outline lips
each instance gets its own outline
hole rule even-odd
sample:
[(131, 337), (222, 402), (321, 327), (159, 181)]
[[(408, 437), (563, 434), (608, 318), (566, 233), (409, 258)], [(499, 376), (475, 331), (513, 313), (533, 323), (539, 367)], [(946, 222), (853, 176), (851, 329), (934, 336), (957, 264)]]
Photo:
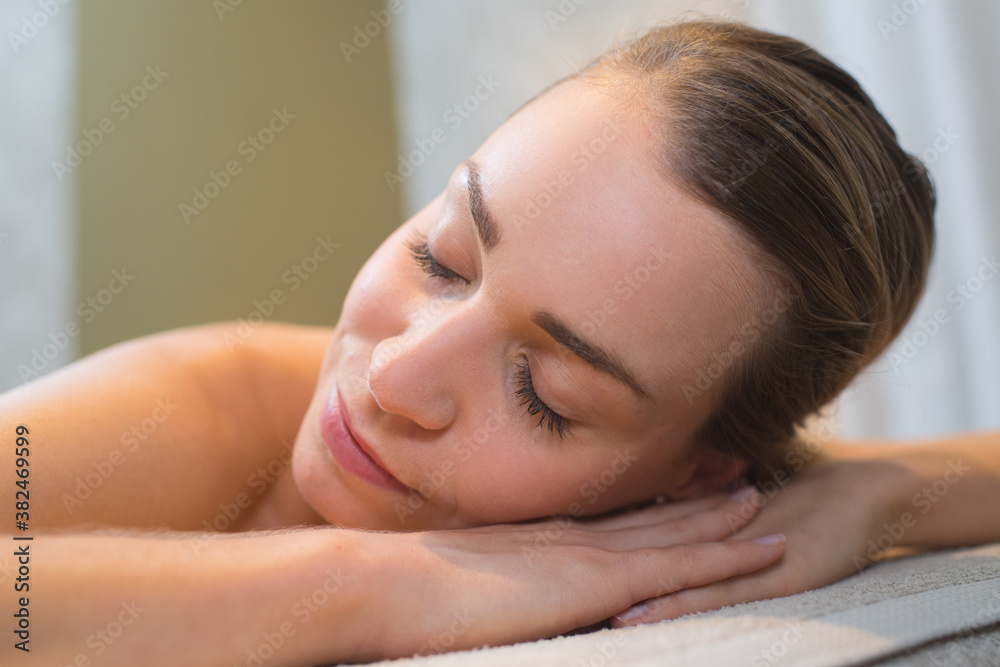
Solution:
[(403, 484), (386, 470), (369, 445), (355, 435), (350, 424), (350, 417), (335, 383), (321, 413), (320, 422), (322, 436), (339, 464), (346, 470), (361, 479), (381, 488), (404, 493), (408, 493), (412, 490)]

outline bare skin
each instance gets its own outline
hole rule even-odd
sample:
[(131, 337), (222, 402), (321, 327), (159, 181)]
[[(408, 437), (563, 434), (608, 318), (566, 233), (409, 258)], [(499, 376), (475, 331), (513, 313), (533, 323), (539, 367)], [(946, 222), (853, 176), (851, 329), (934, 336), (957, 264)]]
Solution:
[[(722, 383), (692, 401), (682, 390), (780, 294), (731, 223), (658, 172), (649, 150), (658, 137), (655, 122), (640, 105), (622, 105), (623, 95), (580, 80), (559, 85), (516, 113), (455, 169), (444, 191), (392, 233), (370, 257), (354, 280), (327, 349), (315, 392), (294, 443), (293, 473), (303, 500), (327, 521), (346, 526), (383, 529), (454, 528), (530, 519), (567, 511), (580, 497), (584, 480), (615, 477), (581, 505), (585, 515), (595, 515), (661, 496), (673, 499), (700, 497), (727, 488), (742, 471), (731, 455), (693, 446), (690, 436), (708, 414)], [(380, 487), (359, 479), (332, 453), (321, 424), (325, 406), (339, 401), (354, 433), (404, 489)]]
[[(303, 416), (329, 330), (265, 324), (245, 345), (231, 352), (222, 340), (230, 323), (174, 331), (114, 346), (0, 398), (0, 429), (13, 434), (20, 423), (31, 429), (32, 574), (46, 586), (30, 590), (34, 633), (26, 664), (66, 663), (103, 645), (103, 664), (230, 664), (248, 660), (246, 649), (260, 646), (266, 633), (288, 632), (271, 664), (302, 665), (325, 661), (366, 660), (436, 651), (428, 642), (449, 629), (457, 616), (471, 620), (451, 649), (546, 637), (598, 622), (640, 600), (688, 585), (704, 584), (759, 569), (781, 557), (782, 544), (714, 543), (733, 532), (727, 516), (739, 511), (740, 503), (718, 495), (687, 505), (651, 507), (623, 526), (615, 519), (567, 524), (551, 520), (459, 530), (399, 533), (303, 528), (277, 534), (245, 533), (206, 536), (203, 527), (240, 493), (253, 493), (245, 483), (255, 468), (277, 459)], [(179, 407), (77, 505), (63, 496), (94, 470), (92, 462), (114, 460), (123, 449), (121, 437), (166, 395)], [(229, 530), (307, 525), (314, 517), (288, 514), (282, 495), (292, 477), (287, 467)], [(106, 646), (93, 634), (122, 616), (123, 605), (138, 612), (128, 631)], [(4, 505), (12, 513), (16, 477), (10, 464), (3, 476)], [(96, 396), (106, 406), (101, 419), (90, 419)], [(300, 601), (324, 598), (313, 612)], [(51, 396), (65, 397), (58, 411), (51, 409)], [(172, 475), (148, 476), (151, 465)]]
[[(760, 496), (734, 501), (716, 496), (567, 524), (553, 520), (458, 530), (399, 533), (303, 528), (279, 534), (231, 533), (206, 540), (205, 533), (174, 533), (166, 540), (161, 530), (199, 531), (241, 492), (255, 493), (245, 485), (254, 468), (276, 458), (302, 418), (330, 330), (268, 323), (232, 353), (222, 341), (230, 323), (174, 331), (116, 346), (0, 398), (0, 431), (11, 434), (19, 423), (31, 427), (32, 574), (46, 586), (32, 590), (33, 649), (24, 664), (65, 664), (104, 645), (103, 664), (240, 664), (274, 632), (289, 631), (270, 664), (297, 665), (339, 660), (371, 660), (546, 637), (596, 623), (652, 597), (658, 601), (629, 625), (750, 600), (790, 594), (824, 585), (855, 571), (854, 556), (866, 557), (866, 540), (877, 540), (907, 510), (920, 518), (894, 546), (942, 547), (995, 540), (1000, 528), (992, 508), (1000, 498), (1000, 459), (996, 436), (946, 440), (917, 447), (882, 444), (828, 447), (828, 455), (766, 502)], [(59, 498), (122, 445), (121, 434), (147, 416), (165, 392), (180, 406), (71, 513)], [(309, 516), (289, 516), (282, 497), (295, 482), (287, 469), (236, 519), (229, 531), (311, 524)], [(913, 497), (942, 477), (956, 458), (971, 468), (923, 515)], [(108, 646), (92, 638), (133, 601), (141, 609), (130, 629)], [(152, 465), (181, 471), (159, 491), (142, 471)], [(13, 515), (14, 465), (4, 467), (3, 494), (7, 515)], [(788, 536), (787, 547), (755, 544), (744, 540), (779, 530)], [(88, 396), (116, 407), (93, 421)], [(231, 452), (237, 445), (254, 452), (254, 461), (241, 466)], [(331, 591), (314, 612), (301, 603), (320, 590)], [(211, 396), (241, 396), (212, 413)], [(46, 395), (69, 397), (55, 413)], [(172, 503), (151, 502), (173, 485)], [(134, 529), (125, 536), (85, 525)], [(750, 519), (748, 527), (722, 543), (696, 544), (727, 537)], [(54, 459), (74, 451), (76, 464)], [(5, 608), (16, 603), (5, 585)]]
[(938, 549), (988, 543), (1000, 540), (1000, 517), (995, 510), (1000, 499), (1000, 432), (958, 434), (919, 442), (876, 441), (827, 443), (814, 463), (785, 485), (771, 485), (754, 522), (727, 539), (750, 539), (779, 530), (787, 536), (786, 554), (779, 563), (754, 573), (679, 592), (655, 599), (626, 622), (612, 618), (612, 627), (658, 621), (738, 603), (789, 595), (825, 586), (853, 574), (878, 561), (884, 551), (895, 549)]
[[(645, 154), (653, 136), (641, 109), (624, 115), (612, 98), (573, 83), (547, 92), (504, 124), (454, 175), (448, 189), (387, 239), (355, 279), (336, 329), (263, 324), (244, 337), (229, 323), (181, 329), (117, 345), (0, 396), (0, 430), (13, 443), (21, 425), (31, 464), (0, 469), (5, 516), (15, 516), (16, 471), (30, 466), (33, 641), (29, 665), (101, 660), (103, 664), (248, 664), (270, 650), (269, 664), (295, 665), (392, 657), (533, 639), (599, 623), (645, 600), (660, 599), (639, 621), (822, 586), (853, 571), (855, 556), (958, 456), (976, 463), (895, 545), (949, 546), (996, 538), (1000, 466), (996, 437), (910, 449), (876, 445), (846, 454), (836, 449), (768, 501), (757, 520), (758, 497), (726, 498), (746, 463), (690, 445), (690, 435), (707, 413), (718, 386), (690, 405), (679, 389), (773, 297), (751, 254), (719, 216), (655, 174)], [(373, 484), (336, 457), (322, 429), (324, 409), (339, 396), (355, 428), (399, 486)], [(516, 215), (563, 166), (574, 164), (580, 145), (593, 153), (538, 219), (519, 230)], [(580, 342), (559, 343), (541, 312), (553, 313), (609, 353), (599, 364)], [(493, 231), (474, 215), (475, 173), (494, 217)], [(521, 363), (530, 368), (535, 397), (517, 383)], [(617, 514), (660, 495), (677, 502)], [(455, 466), (461, 445), (482, 442), (474, 456)], [(544, 427), (554, 410), (569, 422), (570, 431)], [(614, 287), (624, 278), (639, 280), (627, 298)], [(100, 638), (112, 622), (127, 627), (109, 642)], [(426, 250), (415, 253), (405, 239), (425, 238)], [(589, 315), (595, 307), (615, 316), (602, 322)], [(524, 413), (542, 400), (550, 412)], [(17, 563), (8, 555), (4, 572), (16, 572)], [(20, 604), (7, 586), (4, 604)]]

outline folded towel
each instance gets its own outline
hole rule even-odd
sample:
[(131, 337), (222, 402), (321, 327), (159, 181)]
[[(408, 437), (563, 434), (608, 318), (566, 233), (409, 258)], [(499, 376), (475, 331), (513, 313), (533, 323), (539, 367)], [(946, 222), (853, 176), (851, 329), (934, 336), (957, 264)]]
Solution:
[(382, 662), (397, 667), (508, 667), (512, 665), (543, 665), (555, 667), (581, 667), (685, 665), (772, 667), (852, 665), (866, 664), (950, 666), (965, 665), (1000, 665), (1000, 543), (971, 548), (909, 556), (883, 561), (854, 576), (827, 587), (784, 598), (765, 600), (649, 625), (574, 635), (508, 646)]

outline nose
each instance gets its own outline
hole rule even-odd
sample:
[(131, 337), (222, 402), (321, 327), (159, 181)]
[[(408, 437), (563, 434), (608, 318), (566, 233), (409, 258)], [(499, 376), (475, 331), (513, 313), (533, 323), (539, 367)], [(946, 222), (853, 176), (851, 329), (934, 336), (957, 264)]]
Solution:
[(407, 329), (399, 335), (383, 340), (374, 348), (368, 374), (368, 388), (384, 412), (407, 418), (427, 430), (443, 429), (455, 420), (464, 396), (468, 396), (474, 385), (487, 371), (488, 355), (482, 354), (489, 336), (489, 320), (481, 315), (478, 306), (472, 301), (430, 300), (409, 322)]

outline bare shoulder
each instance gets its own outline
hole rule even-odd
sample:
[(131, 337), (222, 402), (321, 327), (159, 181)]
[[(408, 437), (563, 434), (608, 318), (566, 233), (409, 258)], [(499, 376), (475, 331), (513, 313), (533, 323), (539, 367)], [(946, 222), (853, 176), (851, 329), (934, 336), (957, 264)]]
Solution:
[(264, 323), (243, 338), (234, 339), (232, 335), (241, 325), (237, 324), (224, 334), (227, 347), (235, 344), (242, 347), (243, 362), (253, 373), (256, 395), (260, 405), (267, 409), (275, 426), (275, 433), (279, 439), (293, 440), (317, 385), (325, 354), (334, 334), (334, 328), (278, 323)]
[[(7, 434), (23, 424), (31, 434), (32, 522), (39, 528), (86, 524), (195, 529), (223, 503), (244, 490), (247, 478), (287, 440), (293, 440), (315, 387), (332, 329), (274, 323), (259, 324), (249, 335), (238, 335), (239, 323), (223, 322), (180, 328), (119, 343), (0, 395), (0, 430)], [(0, 489), (12, 491), (15, 480), (7, 469), (0, 471)]]
[(226, 321), (178, 328), (127, 341), (119, 346), (145, 347), (167, 355), (176, 361), (203, 363), (214, 357), (217, 362), (227, 363), (242, 356), (241, 361), (250, 361), (252, 356), (256, 361), (264, 361), (287, 365), (291, 367), (305, 366), (311, 367), (322, 362), (322, 358), (334, 332), (334, 328), (275, 322), (269, 322), (252, 325), (242, 321), (232, 322)]
[(272, 439), (279, 441), (294, 438), (317, 382), (326, 350), (334, 333), (334, 328), (274, 322), (259, 323), (255, 325), (240, 321), (214, 323), (172, 330), (134, 341), (140, 345), (147, 345), (171, 365), (186, 371), (198, 385), (212, 392), (211, 401), (215, 406), (230, 405), (233, 414), (245, 416), (252, 410), (259, 415), (262, 409), (270, 420)]

